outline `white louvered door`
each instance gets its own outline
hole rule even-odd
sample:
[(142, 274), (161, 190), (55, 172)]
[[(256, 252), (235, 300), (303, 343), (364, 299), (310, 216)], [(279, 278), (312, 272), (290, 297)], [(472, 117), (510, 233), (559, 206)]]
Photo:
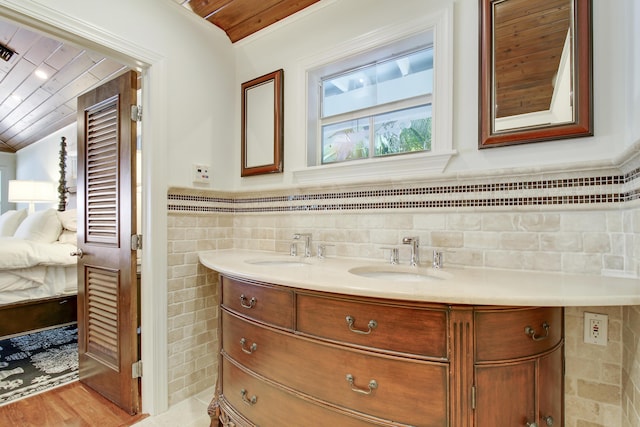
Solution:
[(78, 261), (78, 313), (80, 381), (87, 385), (132, 414), (139, 412), (140, 391), (139, 380), (132, 375), (132, 366), (139, 358), (138, 333), (139, 320), (138, 305), (138, 286), (136, 270), (136, 252), (131, 249), (131, 236), (136, 234), (135, 175), (135, 155), (136, 127), (131, 118), (131, 105), (136, 105), (136, 73), (131, 71), (78, 98), (78, 211), (81, 224), (78, 228), (78, 243), (83, 255)]

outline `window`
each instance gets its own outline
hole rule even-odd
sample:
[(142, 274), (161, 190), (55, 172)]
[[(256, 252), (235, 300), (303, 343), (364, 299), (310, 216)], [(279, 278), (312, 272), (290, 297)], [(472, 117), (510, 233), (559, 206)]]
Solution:
[(378, 178), (385, 176), (396, 178), (436, 171), (442, 172), (454, 152), (452, 145), (452, 64), (453, 52), (452, 27), (453, 3), (431, 15), (421, 16), (411, 22), (406, 22), (344, 43), (308, 59), (303, 65), (307, 83), (307, 120), (306, 133), (307, 145), (306, 168), (293, 172), (298, 182), (312, 182)]
[(395, 56), (386, 60), (321, 79), (320, 116), (320, 158), (322, 164), (430, 150), (431, 146), (431, 104), (433, 81), (433, 47), (429, 46), (421, 50)]

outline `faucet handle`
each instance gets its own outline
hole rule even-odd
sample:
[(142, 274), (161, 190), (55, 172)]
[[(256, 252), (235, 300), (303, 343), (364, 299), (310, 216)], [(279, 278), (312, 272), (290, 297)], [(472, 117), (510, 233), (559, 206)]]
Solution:
[(326, 248), (336, 246), (332, 244), (318, 244), (317, 249), (317, 257), (320, 259), (324, 259), (326, 256)]
[(436, 269), (439, 269), (443, 267), (443, 252), (436, 249), (434, 249), (433, 252), (432, 267)]
[(390, 251), (389, 258), (389, 264), (395, 265), (399, 263), (399, 248), (397, 247), (382, 247), (381, 249)]
[(291, 242), (290, 245), (290, 256), (297, 256), (297, 243), (295, 242)]

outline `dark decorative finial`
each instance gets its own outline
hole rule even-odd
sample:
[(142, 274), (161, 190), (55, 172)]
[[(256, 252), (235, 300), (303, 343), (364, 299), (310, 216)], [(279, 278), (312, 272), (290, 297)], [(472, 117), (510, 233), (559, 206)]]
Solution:
[(58, 211), (65, 211), (66, 209), (67, 188), (66, 183), (66, 159), (67, 155), (66, 146), (66, 139), (63, 135), (61, 138), (61, 148), (59, 153), (60, 157), (59, 163), (60, 171), (60, 175), (58, 189), (59, 198)]

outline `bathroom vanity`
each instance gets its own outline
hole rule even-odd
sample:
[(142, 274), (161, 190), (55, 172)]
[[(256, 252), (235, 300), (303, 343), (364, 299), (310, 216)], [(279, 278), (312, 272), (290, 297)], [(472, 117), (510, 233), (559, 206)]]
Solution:
[[(460, 269), (438, 271), (382, 265), (360, 260), (324, 260), (282, 257), (246, 251), (214, 251), (200, 254), (202, 264), (220, 272), (219, 351), (219, 377), (210, 411), (213, 426), (452, 426), (563, 426), (563, 304), (538, 304), (518, 281), (511, 282), (511, 288), (521, 288), (520, 298), (514, 290), (499, 292), (494, 288), (510, 275), (516, 280), (519, 273)], [(559, 302), (581, 281), (567, 276), (555, 283), (561, 290), (550, 296)], [(629, 281), (607, 281), (607, 286), (619, 287), (620, 296), (639, 291), (629, 288)], [(599, 278), (593, 278), (584, 294), (597, 293)], [(492, 277), (495, 281), (488, 291), (481, 287)]]

